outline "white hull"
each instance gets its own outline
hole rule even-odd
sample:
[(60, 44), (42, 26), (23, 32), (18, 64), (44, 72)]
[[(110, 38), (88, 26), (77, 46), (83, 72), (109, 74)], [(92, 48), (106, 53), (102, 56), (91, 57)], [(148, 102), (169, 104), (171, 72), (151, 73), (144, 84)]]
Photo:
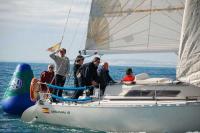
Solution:
[[(160, 101), (156, 103), (155, 101), (149, 101), (143, 102), (131, 101), (121, 102), (113, 101), (109, 103), (108, 101), (101, 101), (100, 106), (97, 101), (89, 104), (69, 104), (50, 104), (42, 105), (36, 104), (36, 109), (32, 113), (32, 117), (35, 117), (36, 122), (48, 123), (52, 124), (68, 126), (84, 128), (105, 131), (136, 132), (136, 131), (155, 132), (177, 132), (196, 131), (200, 131), (200, 102), (188, 102), (182, 101), (172, 102)], [(48, 112), (46, 109), (44, 112), (44, 108), (48, 108)], [(23, 118), (27, 112), (25, 112), (22, 117)]]
[[(185, 85), (180, 85), (167, 84), (165, 85), (140, 85), (124, 86), (120, 87), (121, 85), (108, 86), (107, 91), (113, 92), (115, 90), (115, 95), (106, 96), (103, 100), (99, 101), (97, 100), (92, 102), (84, 103), (78, 103), (76, 104), (71, 102), (67, 103), (51, 103), (47, 101), (41, 104), (39, 102), (34, 106), (28, 109), (24, 112), (21, 119), (27, 122), (33, 121), (53, 124), (91, 129), (103, 131), (131, 132), (143, 131), (146, 132), (174, 132), (174, 133), (190, 131), (200, 131), (200, 100), (198, 100), (198, 96), (200, 96), (200, 91), (198, 87), (191, 86)], [(136, 92), (139, 90), (143, 91), (154, 90), (158, 91), (163, 90), (176, 90), (180, 91), (176, 96), (168, 97), (158, 96), (156, 97), (149, 94), (146, 96), (136, 96), (128, 97), (119, 94), (125, 94), (130, 91)]]

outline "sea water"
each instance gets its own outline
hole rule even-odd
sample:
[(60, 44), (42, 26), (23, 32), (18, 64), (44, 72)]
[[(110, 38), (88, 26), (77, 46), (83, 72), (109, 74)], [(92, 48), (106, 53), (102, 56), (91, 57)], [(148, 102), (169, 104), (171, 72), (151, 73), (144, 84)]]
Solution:
[[(100, 133), (100, 131), (96, 131), (88, 129), (73, 128), (73, 127), (58, 126), (47, 124), (37, 124), (25, 123), (21, 121), (20, 117), (14, 116), (4, 113), (0, 103), (0, 133), (6, 133), (17, 132), (22, 133), (20, 132), (27, 133), (34, 132), (43, 133), (43, 132), (50, 133), (59, 133), (63, 132), (70, 133), (86, 133), (84, 132), (91, 133)], [(0, 62), (0, 101), (1, 101), (11, 78), (16, 67), (19, 63), (14, 63)], [(137, 67), (133, 66), (130, 68), (132, 68), (135, 74), (143, 73), (143, 72), (147, 73), (152, 77), (166, 77), (170, 78), (175, 79), (175, 72), (176, 74), (175, 68), (157, 67)], [(122, 80), (121, 79), (124, 75), (127, 68), (127, 66), (110, 66), (110, 74), (113, 78), (114, 80), (118, 81)], [(28, 64), (30, 64), (36, 78), (39, 78), (41, 72), (47, 69), (48, 64), (30, 63)], [(73, 83), (73, 78), (71, 77), (69, 81), (69, 83)], [(68, 82), (67, 80), (66, 83)]]

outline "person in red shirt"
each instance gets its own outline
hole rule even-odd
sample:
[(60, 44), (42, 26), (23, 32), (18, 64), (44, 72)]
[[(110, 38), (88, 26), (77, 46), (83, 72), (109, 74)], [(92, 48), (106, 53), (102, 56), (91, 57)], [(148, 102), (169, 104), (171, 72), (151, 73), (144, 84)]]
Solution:
[(122, 83), (129, 84), (134, 84), (135, 82), (135, 77), (133, 73), (132, 68), (128, 68), (126, 71), (126, 75), (124, 77), (123, 76)]
[[(49, 66), (48, 64), (48, 71), (43, 71), (40, 76), (41, 87), (40, 91), (43, 92), (47, 92), (48, 90), (48, 89), (46, 85), (41, 83), (55, 84), (54, 75), (54, 65), (50, 64)], [(50, 90), (48, 91), (52, 92), (52, 90)]]

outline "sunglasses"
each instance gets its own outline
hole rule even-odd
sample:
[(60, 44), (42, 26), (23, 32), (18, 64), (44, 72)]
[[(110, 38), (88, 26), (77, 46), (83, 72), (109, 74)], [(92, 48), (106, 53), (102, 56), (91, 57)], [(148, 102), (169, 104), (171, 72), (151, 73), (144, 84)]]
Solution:
[(80, 59), (76, 60), (76, 62), (83, 61), (85, 60), (83, 59)]
[(100, 61), (95, 61), (98, 63), (100, 63)]

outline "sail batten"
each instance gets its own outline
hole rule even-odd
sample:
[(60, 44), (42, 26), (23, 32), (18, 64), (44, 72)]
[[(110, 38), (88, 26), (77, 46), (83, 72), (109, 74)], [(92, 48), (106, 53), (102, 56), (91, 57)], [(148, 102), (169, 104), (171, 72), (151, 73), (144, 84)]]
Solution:
[(115, 14), (125, 14), (136, 13), (151, 12), (167, 11), (182, 10), (185, 8), (182, 6), (178, 7), (174, 7), (170, 8), (171, 7), (161, 8), (147, 9), (141, 9), (133, 10), (135, 9), (131, 10), (132, 9), (124, 11), (110, 12), (106, 12), (105, 16), (106, 15)]
[[(170, 52), (178, 51), (180, 34), (181, 28), (184, 5), (184, 0), (121, 0), (93, 0), (92, 2), (89, 21), (85, 50), (110, 51), (124, 51), (142, 52), (146, 51), (159, 52)], [(130, 43), (132, 45), (129, 47)]]

